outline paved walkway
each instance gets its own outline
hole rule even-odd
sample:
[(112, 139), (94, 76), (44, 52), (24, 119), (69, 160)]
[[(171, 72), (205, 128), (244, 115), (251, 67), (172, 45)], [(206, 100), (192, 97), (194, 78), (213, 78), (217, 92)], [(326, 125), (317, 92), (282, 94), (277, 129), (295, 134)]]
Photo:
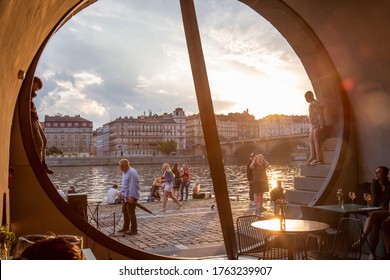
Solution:
[[(141, 203), (146, 207), (153, 212), (155, 216), (137, 208), (138, 235), (132, 236), (120, 234), (116, 232), (122, 228), (123, 220), (121, 216), (121, 205), (105, 205), (101, 204), (99, 208), (99, 220), (100, 230), (111, 237), (129, 246), (135, 247), (149, 252), (163, 255), (172, 256), (197, 258), (208, 257), (222, 257), (226, 256), (219, 218), (217, 209), (211, 210), (212, 199), (191, 200), (183, 201), (183, 205), (180, 210), (176, 210), (177, 206), (172, 200), (168, 200), (167, 208), (167, 212), (158, 212), (161, 208), (162, 202), (157, 202)], [(231, 201), (234, 224), (238, 216), (253, 214), (255, 213), (255, 208), (249, 206), (249, 201)], [(264, 218), (270, 218), (274, 216), (270, 206), (266, 204), (268, 211), (261, 214)], [(96, 226), (96, 224), (93, 220), (91, 223)], [(114, 227), (114, 216), (116, 222)]]

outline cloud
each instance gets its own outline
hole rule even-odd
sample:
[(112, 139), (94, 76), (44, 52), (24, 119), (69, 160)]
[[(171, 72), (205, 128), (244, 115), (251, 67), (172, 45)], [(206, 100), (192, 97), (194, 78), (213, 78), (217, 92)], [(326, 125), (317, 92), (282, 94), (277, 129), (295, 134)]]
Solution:
[[(172, 112), (179, 105), (189, 114), (198, 112), (198, 108), (180, 11), (179, 1), (156, 0), (152, 1), (100, 0), (72, 18), (50, 40), (44, 51), (37, 69), (37, 74), (44, 78), (44, 86), (36, 103), (42, 115), (59, 113), (73, 115), (78, 114), (93, 121), (96, 128), (111, 120), (121, 116), (138, 116), (150, 110), (154, 113)], [(265, 20), (252, 10), (238, 1), (222, 0), (195, 1), (210, 86), (216, 112), (244, 111), (247, 107), (259, 117), (270, 110), (283, 110), (285, 101), (293, 102), (296, 114), (307, 111), (306, 104), (300, 93), (312, 88), (300, 62), (284, 38)]]

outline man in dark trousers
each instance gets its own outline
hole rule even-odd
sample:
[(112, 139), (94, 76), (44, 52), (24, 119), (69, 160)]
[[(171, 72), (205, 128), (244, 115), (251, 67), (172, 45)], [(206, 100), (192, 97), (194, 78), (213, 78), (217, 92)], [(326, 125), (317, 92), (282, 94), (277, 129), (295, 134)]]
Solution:
[(123, 173), (122, 175), (121, 196), (123, 201), (122, 212), (124, 217), (124, 221), (123, 228), (117, 232), (125, 233), (129, 235), (137, 235), (137, 222), (135, 210), (137, 201), (140, 199), (140, 194), (139, 177), (137, 171), (131, 167), (129, 161), (126, 159), (120, 159), (119, 164), (120, 169)]
[(250, 166), (252, 162), (254, 157), (254, 153), (251, 153), (250, 157), (249, 158), (249, 163), (248, 161), (246, 172), (247, 170), (247, 179), (249, 183), (249, 192), (250, 206), (254, 206), (255, 204), (254, 200), (253, 185), (253, 171), (250, 167)]

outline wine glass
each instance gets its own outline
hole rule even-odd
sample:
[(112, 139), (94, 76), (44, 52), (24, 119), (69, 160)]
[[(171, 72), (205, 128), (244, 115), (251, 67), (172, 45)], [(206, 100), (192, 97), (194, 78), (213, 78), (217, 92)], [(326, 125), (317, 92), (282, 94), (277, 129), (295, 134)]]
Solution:
[(363, 196), (364, 199), (367, 203), (367, 207), (370, 207), (371, 195), (370, 193), (364, 193)]
[(352, 202), (352, 204), (354, 204), (354, 200), (356, 197), (356, 196), (355, 192), (349, 192), (349, 197), (351, 198)]

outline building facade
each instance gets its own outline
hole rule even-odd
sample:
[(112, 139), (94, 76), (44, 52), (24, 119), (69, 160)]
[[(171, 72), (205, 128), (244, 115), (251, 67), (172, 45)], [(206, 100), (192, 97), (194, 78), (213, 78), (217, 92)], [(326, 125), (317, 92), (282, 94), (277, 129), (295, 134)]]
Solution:
[(186, 148), (186, 118), (185, 113), (182, 108), (176, 108), (174, 112), (170, 114), (166, 113), (162, 115), (153, 114), (149, 111), (149, 115), (145, 115), (137, 117), (121, 117), (104, 125), (97, 130), (96, 142), (100, 143), (96, 145), (97, 153), (98, 156), (151, 156), (161, 154), (158, 150), (159, 143), (172, 140), (176, 142), (177, 153), (181, 154), (185, 152)]
[(79, 116), (81, 115), (71, 116), (67, 115), (63, 116), (59, 114), (54, 116), (45, 115), (44, 124), (44, 131), (48, 141), (47, 148), (55, 147), (61, 150), (65, 156), (77, 156), (81, 157), (93, 155), (93, 123), (90, 121)]

